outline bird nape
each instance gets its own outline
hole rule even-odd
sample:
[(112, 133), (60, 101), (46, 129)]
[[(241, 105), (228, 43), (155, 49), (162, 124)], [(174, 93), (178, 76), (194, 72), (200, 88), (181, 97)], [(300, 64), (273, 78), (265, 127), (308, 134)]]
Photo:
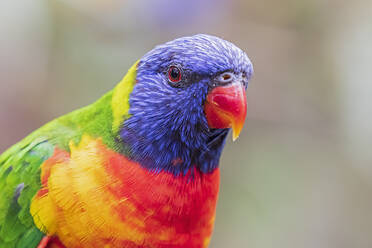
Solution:
[(54, 120), (32, 133), (0, 156), (0, 247), (14, 248), (53, 247), (80, 248), (84, 247), (171, 248), (191, 248), (208, 247), (213, 228), (219, 185), (219, 160), (228, 132), (232, 128), (234, 141), (239, 135), (243, 126), (247, 110), (245, 91), (253, 71), (252, 65), (246, 54), (232, 43), (210, 35), (196, 35), (177, 39), (156, 47), (134, 64), (119, 84), (95, 103)]

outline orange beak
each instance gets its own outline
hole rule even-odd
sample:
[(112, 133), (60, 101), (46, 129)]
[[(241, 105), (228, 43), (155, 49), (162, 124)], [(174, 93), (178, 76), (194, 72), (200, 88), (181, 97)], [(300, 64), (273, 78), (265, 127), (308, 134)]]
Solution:
[(247, 105), (245, 89), (241, 82), (235, 82), (225, 86), (219, 86), (213, 89), (208, 93), (204, 108), (205, 113), (208, 124), (210, 128), (222, 129), (227, 128), (232, 128), (233, 132), (232, 136), (234, 141), (237, 139), (243, 127), (246, 116), (247, 110)]

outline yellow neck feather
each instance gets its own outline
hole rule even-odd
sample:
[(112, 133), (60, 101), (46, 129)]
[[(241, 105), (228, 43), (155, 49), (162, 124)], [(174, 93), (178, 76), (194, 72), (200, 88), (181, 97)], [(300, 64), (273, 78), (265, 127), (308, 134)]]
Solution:
[(114, 133), (118, 132), (121, 125), (125, 119), (129, 117), (128, 114), (130, 105), (129, 104), (129, 97), (131, 93), (136, 82), (137, 71), (136, 71), (139, 61), (137, 61), (129, 70), (121, 81), (115, 88), (113, 92), (112, 101), (111, 103), (113, 116), (113, 124), (112, 128)]

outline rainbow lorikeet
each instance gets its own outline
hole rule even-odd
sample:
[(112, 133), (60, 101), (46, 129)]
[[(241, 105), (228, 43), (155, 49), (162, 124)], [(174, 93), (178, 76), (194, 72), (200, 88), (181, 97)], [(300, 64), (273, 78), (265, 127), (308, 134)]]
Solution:
[(0, 156), (0, 248), (62, 247), (75, 248), (89, 247), (160, 248), (196, 248), (208, 246), (212, 232), (219, 186), (219, 160), (229, 129), (233, 128), (233, 139), (237, 138), (242, 128), (246, 114), (246, 88), (253, 71), (251, 62), (243, 51), (231, 43), (216, 37), (207, 35), (197, 35), (177, 39), (156, 47), (133, 65), (120, 83), (95, 103), (54, 120), (34, 132)]

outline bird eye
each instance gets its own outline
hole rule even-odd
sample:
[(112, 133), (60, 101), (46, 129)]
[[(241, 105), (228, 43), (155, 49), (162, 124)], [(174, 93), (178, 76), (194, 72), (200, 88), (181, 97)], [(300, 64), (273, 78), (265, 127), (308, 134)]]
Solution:
[(173, 83), (177, 83), (181, 81), (182, 75), (181, 70), (176, 66), (170, 66), (168, 70), (168, 76), (169, 80)]

